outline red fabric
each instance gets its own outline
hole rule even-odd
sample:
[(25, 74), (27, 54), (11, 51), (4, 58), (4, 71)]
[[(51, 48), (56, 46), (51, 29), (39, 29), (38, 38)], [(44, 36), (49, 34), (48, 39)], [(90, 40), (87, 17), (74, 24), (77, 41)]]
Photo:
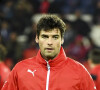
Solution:
[(6, 58), (5, 61), (6, 66), (11, 70), (14, 65), (13, 60), (10, 58)]
[(70, 47), (67, 47), (66, 52), (66, 54), (67, 56), (72, 58), (80, 62), (82, 62), (83, 61), (85, 56), (86, 56), (87, 52), (87, 51), (83, 45), (79, 45), (75, 43), (73, 43), (68, 46)]
[(9, 73), (10, 73), (10, 69), (2, 62), (0, 62), (0, 90), (1, 90), (2, 87), (4, 83), (7, 78)]
[(87, 54), (90, 48), (91, 47), (87, 48), (88, 47), (84, 46), (82, 39), (83, 39), (83, 36), (79, 35), (78, 35), (72, 43), (68, 45), (69, 46), (65, 48), (65, 51), (67, 56), (76, 60), (82, 63), (84, 61)]
[(40, 12), (43, 13), (47, 13), (50, 5), (50, 3), (46, 0), (42, 2), (40, 6)]
[(89, 61), (84, 61), (82, 64), (85, 66), (89, 73), (91, 72), (91, 68), (88, 62)]
[(32, 58), (30, 57), (36, 56), (36, 55), (38, 51), (38, 49), (31, 48), (27, 48), (29, 49), (24, 50), (23, 55), (23, 59)]
[[(86, 69), (80, 64), (78, 62), (71, 59), (67, 57), (66, 56), (63, 50), (63, 48), (61, 48), (61, 50), (58, 56), (52, 60), (49, 60), (50, 69), (49, 86), (49, 90), (97, 90), (95, 89), (94, 88), (94, 83), (92, 79)], [(47, 72), (48, 72), (47, 67), (47, 62), (41, 57), (40, 50), (39, 51), (36, 57), (24, 60), (18, 63), (14, 68), (10, 74), (10, 75), (2, 90), (46, 90), (46, 86)], [(34, 74), (34, 76), (32, 73), (28, 72), (28, 70), (35, 71)]]
[(95, 81), (94, 79), (95, 84), (97, 88), (97, 90), (100, 90), (100, 65), (98, 65), (93, 69), (91, 70), (91, 74), (98, 76), (97, 77)]

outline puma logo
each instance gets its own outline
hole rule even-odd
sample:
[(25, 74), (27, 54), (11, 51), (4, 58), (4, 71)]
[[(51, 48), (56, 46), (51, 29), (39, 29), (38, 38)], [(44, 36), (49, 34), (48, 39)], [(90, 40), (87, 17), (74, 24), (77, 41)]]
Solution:
[(96, 86), (93, 88), (96, 89)]
[(34, 72), (37, 70), (32, 71), (29, 69), (26, 71), (30, 73), (33, 75), (34, 78)]

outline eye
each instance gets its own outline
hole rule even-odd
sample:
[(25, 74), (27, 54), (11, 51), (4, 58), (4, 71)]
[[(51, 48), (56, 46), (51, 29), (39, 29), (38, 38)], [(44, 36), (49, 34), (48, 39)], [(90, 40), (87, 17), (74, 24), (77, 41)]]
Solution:
[(60, 37), (58, 36), (53, 36), (54, 39), (58, 39)]
[(48, 36), (46, 35), (42, 35), (43, 40), (44, 39), (48, 38)]

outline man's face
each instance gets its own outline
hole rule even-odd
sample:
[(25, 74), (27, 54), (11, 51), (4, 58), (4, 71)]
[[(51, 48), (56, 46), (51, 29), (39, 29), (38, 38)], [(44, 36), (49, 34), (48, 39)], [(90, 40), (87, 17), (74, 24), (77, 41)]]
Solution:
[(36, 37), (36, 41), (39, 45), (41, 52), (42, 57), (47, 60), (55, 58), (59, 53), (60, 52), (61, 44), (63, 44), (63, 39), (61, 38), (61, 34), (59, 29), (52, 29), (54, 30), (49, 30), (47, 31), (41, 30), (39, 37)]

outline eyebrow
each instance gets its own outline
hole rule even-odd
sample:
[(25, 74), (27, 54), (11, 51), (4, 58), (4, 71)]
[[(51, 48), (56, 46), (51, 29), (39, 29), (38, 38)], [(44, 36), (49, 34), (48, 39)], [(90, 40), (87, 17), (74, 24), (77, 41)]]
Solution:
[[(44, 36), (48, 37), (50, 35), (43, 34), (40, 36)], [(52, 35), (54, 38), (55, 36), (59, 37), (59, 35), (57, 33), (56, 35)]]
[(40, 36), (47, 36), (49, 35), (43, 34)]
[(52, 35), (55, 36), (60, 36), (58, 35)]

